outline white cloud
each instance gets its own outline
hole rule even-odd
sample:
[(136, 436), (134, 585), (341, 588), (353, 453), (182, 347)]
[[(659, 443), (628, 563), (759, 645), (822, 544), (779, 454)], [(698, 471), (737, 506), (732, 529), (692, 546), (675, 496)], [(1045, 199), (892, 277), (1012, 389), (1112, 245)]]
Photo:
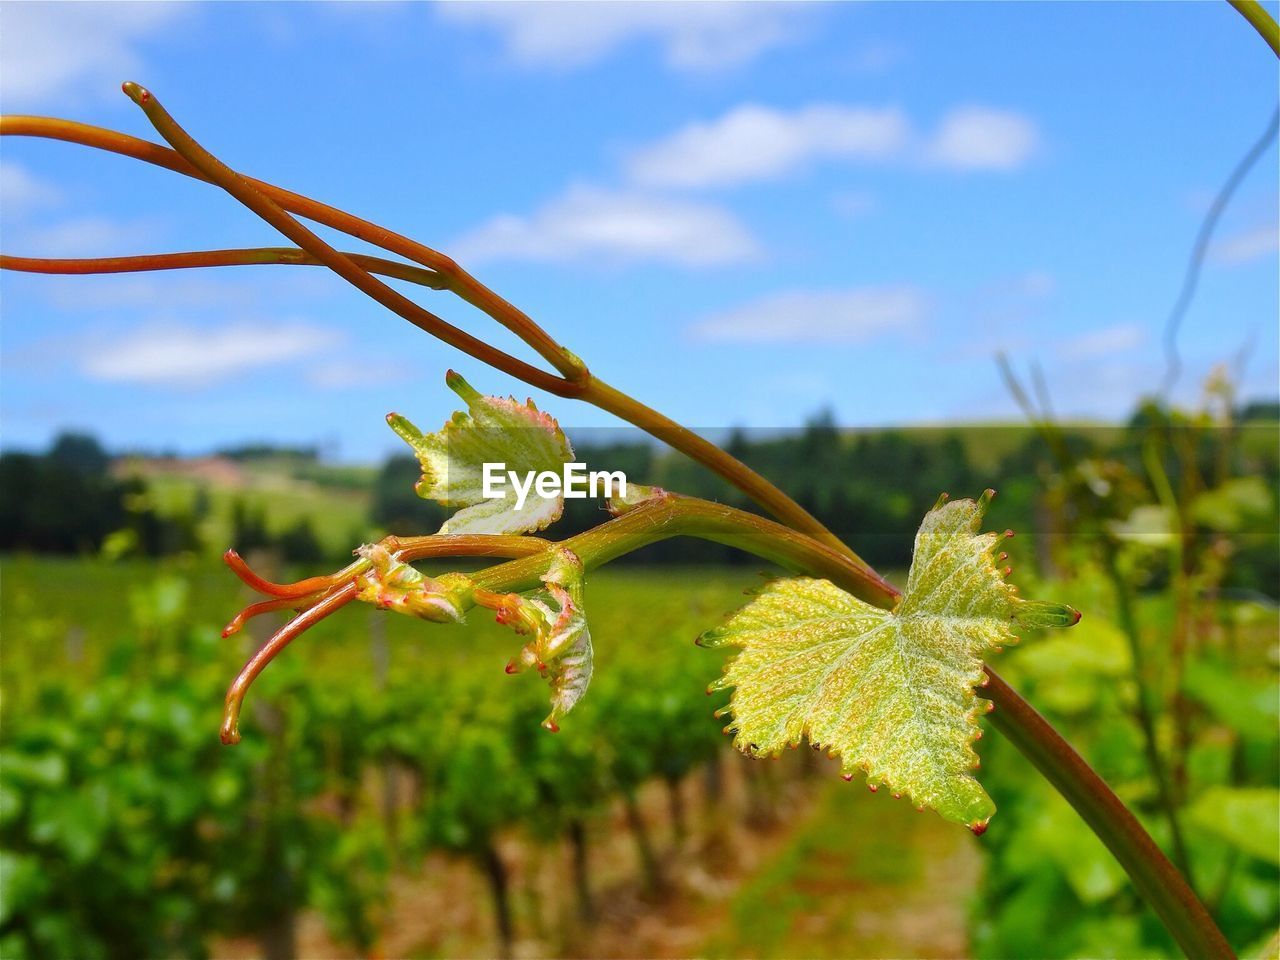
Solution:
[(769, 49), (789, 41), (810, 11), (792, 4), (755, 3), (602, 2), (590, 3), (468, 3), (442, 3), (435, 7), (438, 17), (450, 23), (491, 28), (500, 35), (509, 55), (520, 64), (573, 68), (597, 62), (618, 48), (641, 39), (657, 42), (669, 66), (683, 70), (704, 70), (728, 67), (748, 62)]
[(1070, 360), (1084, 360), (1107, 356), (1124, 352), (1142, 344), (1146, 338), (1146, 331), (1140, 326), (1133, 324), (1121, 324), (1082, 334), (1063, 343), (1058, 352), (1060, 357)]
[(307, 382), (318, 389), (329, 390), (345, 390), (366, 388), (372, 385), (383, 385), (410, 380), (415, 372), (411, 364), (390, 360), (363, 360), (348, 357), (326, 361), (309, 368), (306, 374)]
[(689, 332), (694, 339), (706, 342), (751, 343), (805, 343), (856, 344), (887, 333), (917, 333), (930, 313), (928, 299), (918, 290), (909, 286), (881, 286), (839, 290), (801, 290), (778, 293), (730, 310), (707, 317), (691, 326)]
[(954, 108), (943, 119), (935, 136), (926, 149), (926, 159), (936, 165), (964, 170), (1012, 171), (1021, 167), (1034, 156), (1039, 146), (1039, 136), (1035, 124), (1025, 116), (1014, 112), (975, 105)]
[(1270, 224), (1239, 232), (1225, 237), (1213, 246), (1213, 260), (1228, 265), (1241, 265), (1268, 258), (1274, 259), (1280, 248), (1280, 226)]
[(847, 54), (844, 65), (845, 69), (858, 73), (871, 74), (883, 74), (895, 67), (905, 59), (906, 51), (899, 45), (884, 41), (871, 41), (857, 51), (851, 51)]
[(757, 254), (757, 243), (740, 221), (723, 209), (706, 204), (575, 185), (530, 216), (500, 215), (460, 238), (449, 250), (464, 262), (503, 260), (558, 262), (586, 259), (662, 262), (695, 267), (721, 265), (749, 260)]
[(13, 241), (12, 254), (41, 257), (77, 257), (126, 255), (154, 251), (158, 226), (153, 222), (123, 222), (97, 216), (84, 216), (44, 226), (23, 229)]
[(31, 104), (44, 105), (69, 96), (78, 100), (118, 95), (120, 82), (134, 77), (141, 65), (138, 41), (156, 34), (186, 14), (187, 4), (155, 2), (72, 3), (60, 2), (6, 2), (0, 5), (3, 28), (0, 32), (0, 88), (6, 113)]
[(820, 159), (883, 159), (901, 150), (908, 138), (908, 122), (899, 109), (816, 104), (790, 112), (749, 104), (737, 107), (715, 121), (690, 124), (666, 138), (635, 152), (627, 162), (631, 179), (648, 186), (679, 187), (725, 186), (778, 178)]
[(21, 216), (35, 209), (57, 205), (64, 199), (61, 191), (52, 184), (33, 174), (23, 166), (11, 161), (0, 160), (0, 213), (7, 217)]
[(177, 324), (154, 324), (94, 346), (81, 357), (81, 370), (86, 376), (100, 381), (183, 387), (204, 386), (249, 370), (277, 365), (313, 355), (338, 344), (342, 338), (335, 331), (305, 323), (240, 323), (216, 329), (203, 329)]
[(1018, 113), (973, 104), (955, 109), (945, 115), (933, 137), (925, 138), (914, 133), (909, 119), (899, 108), (817, 103), (787, 111), (757, 104), (740, 104), (717, 119), (690, 123), (664, 138), (634, 151), (626, 161), (627, 173), (632, 181), (650, 187), (687, 188), (734, 185), (781, 178), (824, 160), (884, 162), (975, 170), (1013, 171), (1024, 165), (1038, 150), (1039, 137), (1034, 122)]

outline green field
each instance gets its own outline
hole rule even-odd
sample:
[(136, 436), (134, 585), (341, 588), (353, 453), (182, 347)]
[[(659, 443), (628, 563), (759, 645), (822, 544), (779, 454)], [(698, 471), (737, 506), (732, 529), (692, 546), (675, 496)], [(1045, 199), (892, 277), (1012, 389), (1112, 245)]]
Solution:
[[(538, 751), (552, 747), (550, 771), (531, 756), (500, 761), (526, 765), (526, 777), (559, 779), (566, 761), (582, 774), (581, 749), (601, 759), (622, 751), (635, 761), (613, 775), (633, 784), (662, 875), (664, 893), (653, 899), (611, 786), (579, 809), (590, 825), (592, 882), (660, 920), (646, 949), (658, 956), (682, 943), (715, 953), (725, 949), (722, 929), (788, 877), (814, 844), (837, 834), (853, 789), (827, 768), (820, 779), (790, 763), (744, 778), (760, 765), (728, 751), (701, 688), (718, 674), (721, 656), (691, 644), (698, 631), (741, 603), (743, 589), (760, 581), (753, 571), (603, 571), (590, 578), (587, 597), (598, 656), (594, 688), (557, 737), (537, 728), (546, 696), (536, 675), (509, 677), (502, 671), (518, 640), (482, 615), (463, 627), (441, 627), (355, 608), (319, 626), (290, 649), (253, 690), (243, 744), (231, 749), (216, 744), (221, 690), (247, 652), (247, 640), (217, 638), (218, 627), (248, 597), (230, 571), (203, 560), (167, 563), (8, 557), (0, 570), (0, 627), (6, 640), (3, 697), (5, 755), (17, 773), (36, 771), (2, 813), (18, 895), (0, 916), (10, 918), (41, 909), (65, 925), (32, 933), (36, 944), (95, 943), (112, 956), (107, 915), (25, 877), (38, 864), (64, 883), (125, 883), (166, 908), (139, 916), (140, 924), (220, 901), (227, 915), (205, 932), (158, 942), (219, 944), (217, 952), (245, 950), (264, 936), (252, 910), (229, 906), (257, 888), (262, 836), (240, 813), (261, 810), (262, 762), (280, 743), (271, 725), (276, 714), (290, 717), (289, 793), (270, 818), (309, 837), (311, 869), (327, 875), (347, 857), (359, 856), (362, 866), (330, 889), (323, 882), (297, 904), (303, 948), (325, 954), (374, 940), (403, 955), (490, 955), (493, 945), (483, 884), (477, 886), (471, 919), (415, 934), (391, 918), (445, 894), (449, 885), (478, 884), (464, 842), (438, 882), (423, 881), (409, 864), (434, 847), (431, 802), (402, 800), (394, 845), (368, 778), (379, 770), (380, 743), (412, 756), (424, 735), (444, 762), (454, 767), (472, 756), (458, 718), (480, 736), (495, 723)], [(854, 857), (833, 886), (846, 892), (824, 904), (804, 903), (804, 915), (833, 925), (869, 882), (933, 902), (951, 898), (918, 860), (938, 830), (952, 844), (970, 845), (973, 838), (885, 799), (869, 811), (880, 825), (880, 845), (855, 851), (844, 842), (826, 860)], [(588, 942), (592, 953), (626, 956), (636, 943), (626, 917), (603, 905), (592, 929), (552, 924), (540, 915), (572, 910), (564, 881), (552, 881), (539, 910), (518, 899), (512, 912), (521, 935), (553, 951)], [(698, 730), (724, 767), (725, 793), (718, 801), (684, 770), (676, 771), (690, 806), (688, 839), (670, 844), (664, 765), (679, 754), (686, 730)], [(491, 803), (502, 820), (501, 849), (521, 863), (556, 833), (556, 809), (468, 785), (460, 802), (469, 807)], [(184, 828), (157, 811), (177, 806), (231, 845), (234, 868), (209, 851), (183, 869), (208, 874), (207, 888), (171, 890), (164, 849), (181, 844)], [(761, 944), (761, 956), (785, 953), (789, 914), (766, 902), (774, 934)], [(149, 844), (143, 866), (112, 835), (130, 823), (131, 842)], [(962, 905), (952, 908), (944, 940), (963, 940)], [(694, 880), (712, 868), (724, 887), (710, 894)], [(880, 944), (882, 935), (845, 932), (843, 943)], [(96, 795), (104, 811), (95, 817), (76, 798)], [(338, 822), (352, 831), (345, 847), (331, 831)], [(6, 957), (31, 949), (10, 938)], [(156, 944), (137, 931), (121, 943)], [(368, 704), (380, 697), (400, 721)], [(359, 752), (354, 771), (342, 757), (348, 748)], [(41, 715), (57, 704), (68, 711), (55, 719)], [(750, 826), (762, 809), (770, 812), (767, 825)], [(465, 816), (448, 829), (475, 829)], [(538, 841), (526, 848), (519, 823)], [(910, 857), (891, 839), (900, 832)], [(334, 817), (334, 803), (355, 811)]]

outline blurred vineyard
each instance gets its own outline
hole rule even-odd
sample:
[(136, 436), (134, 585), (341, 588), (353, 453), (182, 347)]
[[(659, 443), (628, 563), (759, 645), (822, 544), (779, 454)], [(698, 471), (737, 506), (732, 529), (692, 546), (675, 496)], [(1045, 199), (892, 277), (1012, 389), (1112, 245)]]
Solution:
[(593, 597), (600, 629), (620, 640), (601, 651), (601, 674), (590, 701), (556, 737), (540, 729), (546, 695), (534, 679), (503, 675), (511, 644), (496, 628), (421, 630), (421, 624), (363, 615), (339, 619), (309, 638), (307, 654), (282, 661), (256, 694), (241, 748), (222, 748), (216, 737), (222, 693), (245, 650), (239, 642), (220, 640), (216, 616), (237, 603), (229, 578), (216, 568), (161, 573), (149, 566), (27, 559), (6, 564), (3, 602), (6, 651), (4, 794), (6, 905), (4, 955), (151, 956), (206, 953), (214, 936), (257, 936), (265, 956), (293, 954), (292, 917), (309, 905), (325, 913), (333, 939), (362, 954), (380, 942), (389, 876), (432, 851), (446, 851), (473, 864), (491, 889), (497, 940), (511, 947), (516, 893), (498, 841), (514, 830), (534, 844), (572, 846), (573, 876), (564, 878), (578, 916), (589, 920), (595, 909), (588, 837), (614, 802), (625, 808), (647, 887), (662, 885), (655, 830), (636, 806), (637, 791), (652, 779), (664, 784), (678, 833), (688, 829), (681, 795), (692, 772), (721, 757), (722, 739), (703, 688), (717, 672), (716, 660), (688, 642), (698, 627), (732, 606), (735, 590), (725, 578), (708, 576), (674, 602), (672, 577), (601, 578)]
[[(704, 687), (719, 673), (720, 656), (690, 643), (759, 581), (752, 567), (723, 568), (711, 554), (698, 566), (608, 569), (591, 575), (586, 596), (599, 658), (593, 687), (556, 736), (541, 729), (546, 692), (533, 676), (504, 677), (513, 639), (477, 612), (467, 627), (440, 627), (358, 610), (324, 622), (273, 665), (252, 693), (240, 746), (223, 748), (216, 737), (225, 686), (261, 634), (220, 640), (219, 629), (245, 599), (233, 578), (196, 549), (153, 560), (100, 548), (96, 557), (6, 556), (0, 595), (4, 656), (0, 770), (0, 957), (649, 955), (778, 956), (974, 955), (996, 957), (1173, 956), (1176, 949), (1098, 841), (1013, 748), (994, 735), (982, 741), (983, 781), (1001, 809), (982, 840), (838, 779), (825, 759), (803, 749), (776, 762), (750, 761), (729, 752)], [(1038, 430), (907, 440), (842, 436), (821, 423), (781, 447), (738, 450), (774, 476), (792, 464), (873, 462), (867, 482), (890, 483), (885, 517), (867, 523), (858, 487), (790, 486), (859, 547), (858, 521), (891, 560), (924, 488), (1001, 487), (989, 525), (1020, 528), (1009, 549), (1025, 592), (1070, 598), (1086, 617), (1070, 634), (1031, 636), (1001, 657), (1001, 671), (1063, 731), (1180, 860), (1237, 949), (1262, 956), (1280, 921), (1280, 704), (1277, 695), (1277, 488), (1280, 466), (1275, 420), (1244, 422), (1212, 395), (1204, 410), (1188, 414), (1145, 408), (1127, 428), (1092, 433), (1040, 423)], [(280, 553), (266, 542), (255, 562), (269, 567)]]

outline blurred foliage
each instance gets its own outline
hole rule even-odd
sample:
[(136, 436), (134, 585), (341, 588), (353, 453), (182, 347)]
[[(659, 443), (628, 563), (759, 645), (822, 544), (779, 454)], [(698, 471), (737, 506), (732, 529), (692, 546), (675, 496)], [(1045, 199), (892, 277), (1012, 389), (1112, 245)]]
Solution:
[[(617, 792), (657, 777), (680, 781), (724, 742), (704, 687), (718, 671), (717, 658), (692, 646), (697, 625), (732, 603), (734, 585), (718, 576), (692, 588), (671, 578), (600, 575), (590, 583), (603, 649), (601, 680), (556, 736), (540, 728), (546, 697), (536, 677), (505, 677), (502, 666), (515, 650), (508, 632), (482, 621), (463, 628), (435, 628), (378, 614), (338, 618), (307, 639), (325, 646), (275, 663), (253, 693), (241, 745), (223, 748), (216, 736), (222, 694), (243, 653), (219, 639), (208, 612), (234, 606), (235, 582), (199, 565), (156, 576), (150, 566), (26, 559), (6, 563), (2, 612), (6, 645), (0, 749), (0, 956), (206, 956), (216, 935), (255, 935), (265, 956), (289, 956), (291, 919), (306, 907), (323, 911), (333, 937), (365, 953), (377, 948), (392, 862), (410, 866), (435, 849), (471, 858), (494, 883), (509, 884), (497, 842), (499, 835), (521, 827), (542, 843), (561, 842), (572, 827), (604, 816)], [(408, 800), (383, 804), (369, 783), (393, 773), (413, 784)], [(43, 591), (72, 574), (78, 586), (73, 604), (41, 613)], [(636, 613), (662, 597), (670, 608), (644, 625)]]
[[(240, 747), (222, 748), (216, 736), (223, 693), (248, 648), (216, 637), (223, 618), (244, 602), (233, 579), (192, 552), (235, 546), (318, 573), (378, 527), (405, 534), (437, 529), (444, 512), (412, 495), (415, 461), (393, 458), (378, 475), (320, 464), (311, 451), (237, 450), (235, 484), (158, 472), (128, 475), (88, 438), (63, 438), (47, 454), (0, 456), (0, 523), (5, 551), (0, 624), (5, 643), (0, 738), (0, 957), (206, 955), (213, 937), (257, 936), (267, 957), (290, 954), (292, 918), (305, 908), (322, 910), (334, 937), (364, 953), (376, 952), (394, 870), (415, 870), (428, 850), (446, 851), (473, 862), (491, 886), (499, 939), (510, 939), (512, 919), (500, 834), (517, 828), (540, 844), (589, 844), (588, 829), (653, 779), (671, 785), (673, 829), (678, 831), (680, 785), (724, 744), (703, 687), (719, 673), (717, 659), (689, 642), (740, 601), (724, 571), (601, 571), (587, 584), (598, 656), (596, 683), (556, 736), (539, 729), (546, 696), (536, 678), (501, 675), (516, 643), (477, 615), (466, 630), (348, 613), (323, 624), (255, 686)], [(1277, 598), (1280, 594), (1277, 506), (1280, 466), (1273, 409), (1238, 412), (1220, 384), (1197, 412), (1145, 405), (1123, 429), (1060, 426), (848, 432), (819, 416), (800, 435), (733, 435), (731, 449), (794, 494), (878, 566), (905, 568), (915, 527), (941, 489), (959, 497), (998, 487), (988, 526), (1020, 530), (1008, 545), (1023, 592), (1069, 598), (1086, 616), (1070, 634), (1030, 636), (1001, 659), (1001, 671), (1067, 735), (1171, 852), (1177, 820), (1198, 889), (1238, 949), (1258, 948), (1280, 922)], [(973, 951), (989, 957), (1172, 955), (1174, 948), (1099, 842), (1005, 741), (983, 740), (983, 782), (1000, 809), (980, 844), (990, 860), (973, 913)], [(645, 444), (579, 445), (579, 460), (674, 489), (746, 505), (694, 466)], [(748, 913), (786, 893), (796, 876), (828, 870), (820, 833), (805, 833), (794, 857), (733, 908)], [(672, 541), (642, 550), (634, 563), (752, 563), (717, 545)], [(631, 802), (626, 821), (653, 886), (663, 882), (646, 818)], [(556, 537), (600, 522), (599, 504), (571, 500)], [(784, 956), (789, 928), (777, 917), (743, 922)], [(848, 831), (865, 862), (894, 839)], [(591, 876), (574, 876), (583, 917), (591, 914)], [(97, 558), (30, 557), (25, 551), (88, 552)], [(141, 555), (178, 552), (161, 573)]]
[[(1121, 440), (1106, 450), (1073, 447), (1051, 422), (1042, 422), (1034, 505), (1043, 531), (1064, 533), (1032, 542), (1041, 567), (1067, 581), (1057, 588), (1087, 614), (1070, 637), (1030, 636), (1001, 663), (1001, 672), (1056, 725), (1123, 799), (1185, 872), (1235, 948), (1253, 956), (1280, 924), (1280, 664), (1279, 567), (1277, 433), (1274, 422), (1258, 427), (1233, 414), (1228, 381), (1210, 381), (1202, 409), (1184, 412), (1148, 402), (1132, 419)], [(991, 862), (974, 912), (977, 953), (988, 957), (1175, 956), (1179, 952), (1100, 842), (1008, 743), (996, 739), (984, 749), (984, 781), (1002, 809), (984, 841)]]

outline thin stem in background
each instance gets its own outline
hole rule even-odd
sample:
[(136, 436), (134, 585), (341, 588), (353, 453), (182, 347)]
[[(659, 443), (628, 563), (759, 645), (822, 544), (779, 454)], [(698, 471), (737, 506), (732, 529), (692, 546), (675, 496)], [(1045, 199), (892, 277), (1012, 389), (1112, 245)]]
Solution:
[(1105, 569), (1113, 587), (1119, 625), (1128, 642), (1135, 690), (1135, 712), (1142, 734), (1148, 768), (1156, 785), (1159, 803), (1169, 823), (1175, 858), (1189, 885), (1193, 883), (1190, 861), (1184, 840), (1167, 770), (1158, 742), (1150, 692), (1151, 680), (1140, 633), (1132, 607), (1130, 588), (1119, 569), (1114, 545), (1106, 543), (1103, 547)]
[(1250, 24), (1270, 47), (1276, 55), (1280, 57), (1280, 27), (1258, 0), (1227, 0)]
[[(1181, 373), (1181, 360), (1177, 344), (1177, 339), (1182, 323), (1194, 297), (1211, 238), (1222, 213), (1241, 182), (1275, 137), (1280, 126), (1280, 108), (1276, 109), (1263, 132), (1233, 170), (1214, 198), (1198, 230), (1184, 275), (1180, 291), (1165, 323), (1164, 346), (1167, 367), (1161, 390), (1162, 397), (1168, 398)], [(1228, 0), (1238, 8), (1250, 4), (1266, 15), (1256, 3), (1249, 0)]]
[[(1190, 887), (1194, 888), (1193, 876), (1167, 768), (1159, 747), (1152, 704), (1151, 681), (1140, 634), (1132, 606), (1131, 588), (1119, 570), (1115, 546), (1109, 542), (1103, 542), (1104, 566), (1113, 589), (1118, 619), (1129, 645), (1135, 693), (1135, 715), (1142, 733), (1147, 768), (1156, 786), (1159, 805), (1169, 824), (1175, 859)], [(997, 360), (1000, 371), (1010, 391), (1028, 419), (1044, 438), (1060, 470), (1065, 473), (1074, 470), (1076, 466), (1056, 422), (1036, 409), (1005, 355), (997, 354)]]

